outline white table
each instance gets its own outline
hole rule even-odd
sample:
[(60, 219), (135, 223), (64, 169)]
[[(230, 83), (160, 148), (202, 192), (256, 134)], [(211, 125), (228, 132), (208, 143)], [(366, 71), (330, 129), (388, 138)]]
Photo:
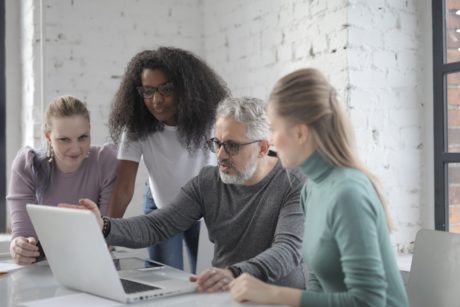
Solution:
[[(62, 296), (77, 293), (79, 293), (64, 287), (55, 280), (47, 263), (48, 262), (41, 262), (9, 273), (0, 277), (0, 306), (7, 307), (19, 306), (25, 302), (47, 298)], [(166, 298), (158, 299), (140, 303), (123, 305), (119, 306), (160, 306), (167, 307), (190, 306), (249, 306), (234, 302), (231, 297), (229, 292), (208, 294), (198, 293), (187, 294)]]

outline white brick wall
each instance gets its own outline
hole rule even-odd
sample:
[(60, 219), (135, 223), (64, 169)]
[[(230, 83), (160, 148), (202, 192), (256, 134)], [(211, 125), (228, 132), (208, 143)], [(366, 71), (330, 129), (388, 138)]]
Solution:
[(108, 131), (106, 124), (112, 100), (128, 62), (140, 50), (156, 48), (161, 45), (172, 45), (185, 48), (201, 55), (201, 12), (198, 0), (174, 1), (171, 7), (164, 5), (165, 1), (98, 0), (75, 0), (71, 1), (55, 0), (44, 0), (45, 7), (44, 18), (44, 96), (46, 102), (58, 95), (72, 94), (88, 102), (93, 119), (92, 124), (92, 136), (95, 143), (107, 142)]
[(354, 0), (349, 3), (348, 16), (349, 29), (348, 52), (349, 88), (348, 99), (349, 110), (355, 128), (360, 154), (365, 162), (380, 178), (384, 186), (392, 216), (397, 226), (397, 231), (393, 235), (393, 242), (406, 244), (414, 239), (416, 231), (422, 226), (432, 227), (433, 220), (422, 223), (423, 208), (433, 211), (433, 191), (432, 180), (427, 175), (433, 172), (432, 161), (424, 158), (432, 152), (432, 140), (426, 137), (432, 133), (432, 120), (426, 122), (426, 116), (432, 104), (431, 83), (425, 76), (431, 72), (431, 30), (430, 10), (430, 1), (376, 1)]
[[(43, 22), (36, 31), (43, 34), (43, 72), (33, 64), (34, 73), (25, 72), (23, 98), (27, 106), (29, 94), (27, 84), (37, 84), (38, 80), (28, 80), (43, 73), (43, 96), (45, 102), (59, 94), (72, 94), (88, 101), (92, 116), (93, 143), (101, 143), (107, 140), (106, 124), (111, 102), (128, 60), (138, 51), (163, 45), (172, 45), (188, 49), (204, 57), (227, 82), (235, 96), (248, 95), (266, 98), (275, 81), (285, 74), (299, 68), (309, 66), (320, 68), (337, 88), (347, 106), (355, 128), (359, 152), (366, 163), (381, 179), (388, 197), (390, 208), (398, 227), (392, 238), (394, 242), (406, 244), (414, 239), (416, 230), (422, 226), (432, 227), (433, 203), (431, 91), (431, 3), (427, 0), (418, 1), (312, 0), (308, 1), (242, 0), (217, 1), (213, 0), (138, 1), (120, 0), (44, 0)], [(36, 52), (40, 51), (40, 44), (35, 40), (28, 40)], [(33, 53), (27, 53), (23, 63), (35, 60)], [(140, 205), (142, 192), (139, 187), (135, 202)], [(143, 172), (137, 180), (141, 187), (146, 176)], [(41, 102), (35, 92), (33, 100), (37, 106)], [(33, 15), (36, 21), (38, 11), (36, 6)], [(23, 0), (23, 4), (30, 5), (31, 0)], [(34, 120), (40, 120), (40, 114), (36, 113)]]
[(267, 1), (257, 0), (247, 1), (241, 0), (223, 1), (203, 0), (204, 22), (204, 47), (206, 60), (224, 77), (232, 91), (234, 96), (249, 95), (266, 98), (275, 82), (283, 75), (295, 69), (307, 66), (312, 66), (322, 69), (339, 86), (339, 90), (343, 91), (346, 85), (347, 74), (346, 69), (346, 52), (347, 34), (344, 26), (347, 21), (346, 1)]

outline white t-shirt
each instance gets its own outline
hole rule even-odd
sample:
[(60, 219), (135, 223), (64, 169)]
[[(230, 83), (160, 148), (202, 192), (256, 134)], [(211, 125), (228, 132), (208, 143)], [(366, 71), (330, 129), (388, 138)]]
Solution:
[(208, 150), (199, 149), (190, 154), (186, 149), (179, 141), (176, 126), (165, 126), (163, 131), (158, 131), (151, 134), (143, 140), (129, 141), (125, 133), (123, 134), (117, 157), (120, 160), (127, 160), (139, 163), (142, 157), (147, 168), (149, 176), (149, 183), (154, 201), (157, 207), (161, 208), (168, 205), (179, 192), (180, 188), (192, 178), (198, 174), (202, 167), (209, 165), (216, 165), (216, 156)]

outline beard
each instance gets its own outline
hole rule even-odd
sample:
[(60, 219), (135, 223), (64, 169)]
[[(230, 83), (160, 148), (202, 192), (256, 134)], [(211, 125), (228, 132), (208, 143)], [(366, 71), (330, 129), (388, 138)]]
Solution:
[(239, 171), (233, 164), (230, 160), (219, 161), (219, 164), (225, 164), (230, 170), (234, 170), (235, 174), (231, 175), (226, 174), (219, 170), (219, 174), (222, 181), (226, 184), (237, 184), (241, 185), (253, 176), (256, 170), (257, 166), (257, 152), (253, 152), (255, 153), (251, 156), (243, 170)]

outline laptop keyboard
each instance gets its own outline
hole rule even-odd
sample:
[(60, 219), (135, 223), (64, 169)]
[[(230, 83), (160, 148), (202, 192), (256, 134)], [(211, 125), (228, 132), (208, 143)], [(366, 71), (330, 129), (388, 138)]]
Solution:
[(128, 280), (124, 279), (120, 279), (122, 283), (125, 293), (129, 294), (134, 293), (146, 291), (151, 290), (161, 289), (160, 288), (144, 284)]

